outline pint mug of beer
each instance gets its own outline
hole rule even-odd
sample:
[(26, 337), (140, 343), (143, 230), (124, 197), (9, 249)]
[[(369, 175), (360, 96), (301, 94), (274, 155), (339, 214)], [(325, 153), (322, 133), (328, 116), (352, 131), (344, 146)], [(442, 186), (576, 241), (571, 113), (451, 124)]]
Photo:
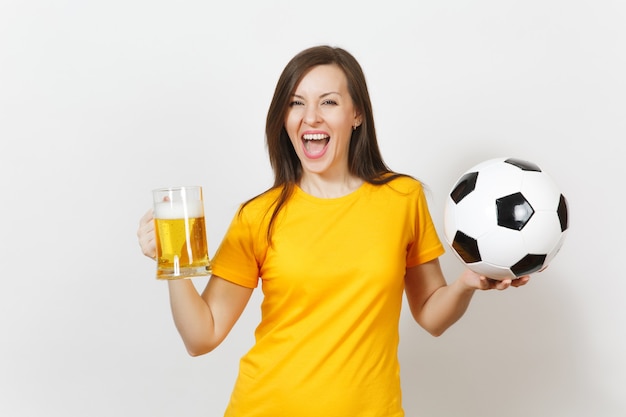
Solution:
[(156, 241), (157, 279), (177, 279), (209, 275), (210, 271), (203, 202), (202, 188), (197, 186), (179, 187), (164, 188), (153, 190), (155, 230), (156, 234)]

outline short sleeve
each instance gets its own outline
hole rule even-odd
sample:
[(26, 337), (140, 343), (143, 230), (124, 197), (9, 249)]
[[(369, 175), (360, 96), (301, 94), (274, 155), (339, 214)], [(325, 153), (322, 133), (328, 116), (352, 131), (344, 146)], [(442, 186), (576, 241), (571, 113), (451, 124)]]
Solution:
[(430, 214), (425, 195), (421, 186), (416, 194), (412, 203), (414, 206), (414, 239), (409, 246), (407, 252), (407, 267), (410, 267), (425, 263), (441, 256), (445, 250), (439, 238)]
[(256, 244), (259, 240), (257, 234), (251, 232), (258, 229), (258, 224), (253, 228), (247, 219), (245, 211), (239, 210), (233, 219), (226, 233), (211, 262), (212, 270), (213, 274), (233, 283), (250, 288), (254, 288), (258, 285), (259, 271), (259, 262), (257, 258)]

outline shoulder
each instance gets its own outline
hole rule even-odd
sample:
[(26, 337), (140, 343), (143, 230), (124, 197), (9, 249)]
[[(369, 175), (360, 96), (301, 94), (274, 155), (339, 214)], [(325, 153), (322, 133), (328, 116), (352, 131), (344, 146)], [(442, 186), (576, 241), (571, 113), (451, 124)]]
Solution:
[(423, 193), (424, 188), (422, 182), (418, 180), (413, 177), (406, 175), (400, 174), (384, 184), (380, 186), (381, 190), (384, 190), (389, 192), (393, 192), (405, 195), (419, 195)]
[(269, 189), (245, 202), (240, 205), (239, 214), (251, 218), (257, 218), (260, 216), (264, 216), (276, 203), (280, 197), (283, 187), (275, 187)]

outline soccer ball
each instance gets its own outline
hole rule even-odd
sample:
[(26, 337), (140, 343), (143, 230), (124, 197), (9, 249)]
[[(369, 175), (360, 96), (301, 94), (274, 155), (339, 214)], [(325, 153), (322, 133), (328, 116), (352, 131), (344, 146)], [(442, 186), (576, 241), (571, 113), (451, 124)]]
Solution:
[(567, 201), (552, 179), (534, 163), (514, 158), (498, 158), (485, 161), (466, 171), (456, 183), (447, 197), (444, 212), (444, 229), (445, 239), (459, 259), (470, 269), (479, 274), (496, 280), (513, 279), (545, 269), (562, 247), (568, 228), (568, 208)]

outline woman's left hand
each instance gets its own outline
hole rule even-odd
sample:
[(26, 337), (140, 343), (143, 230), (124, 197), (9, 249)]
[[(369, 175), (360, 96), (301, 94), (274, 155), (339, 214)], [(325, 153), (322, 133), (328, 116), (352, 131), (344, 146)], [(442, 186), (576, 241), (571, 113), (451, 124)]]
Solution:
[(506, 278), (508, 279), (498, 280), (482, 276), (468, 269), (466, 269), (462, 275), (461, 278), (466, 285), (477, 290), (490, 290), (494, 289), (499, 290), (504, 290), (510, 287), (520, 287), (527, 284), (530, 279), (530, 275), (526, 275), (515, 279)]

